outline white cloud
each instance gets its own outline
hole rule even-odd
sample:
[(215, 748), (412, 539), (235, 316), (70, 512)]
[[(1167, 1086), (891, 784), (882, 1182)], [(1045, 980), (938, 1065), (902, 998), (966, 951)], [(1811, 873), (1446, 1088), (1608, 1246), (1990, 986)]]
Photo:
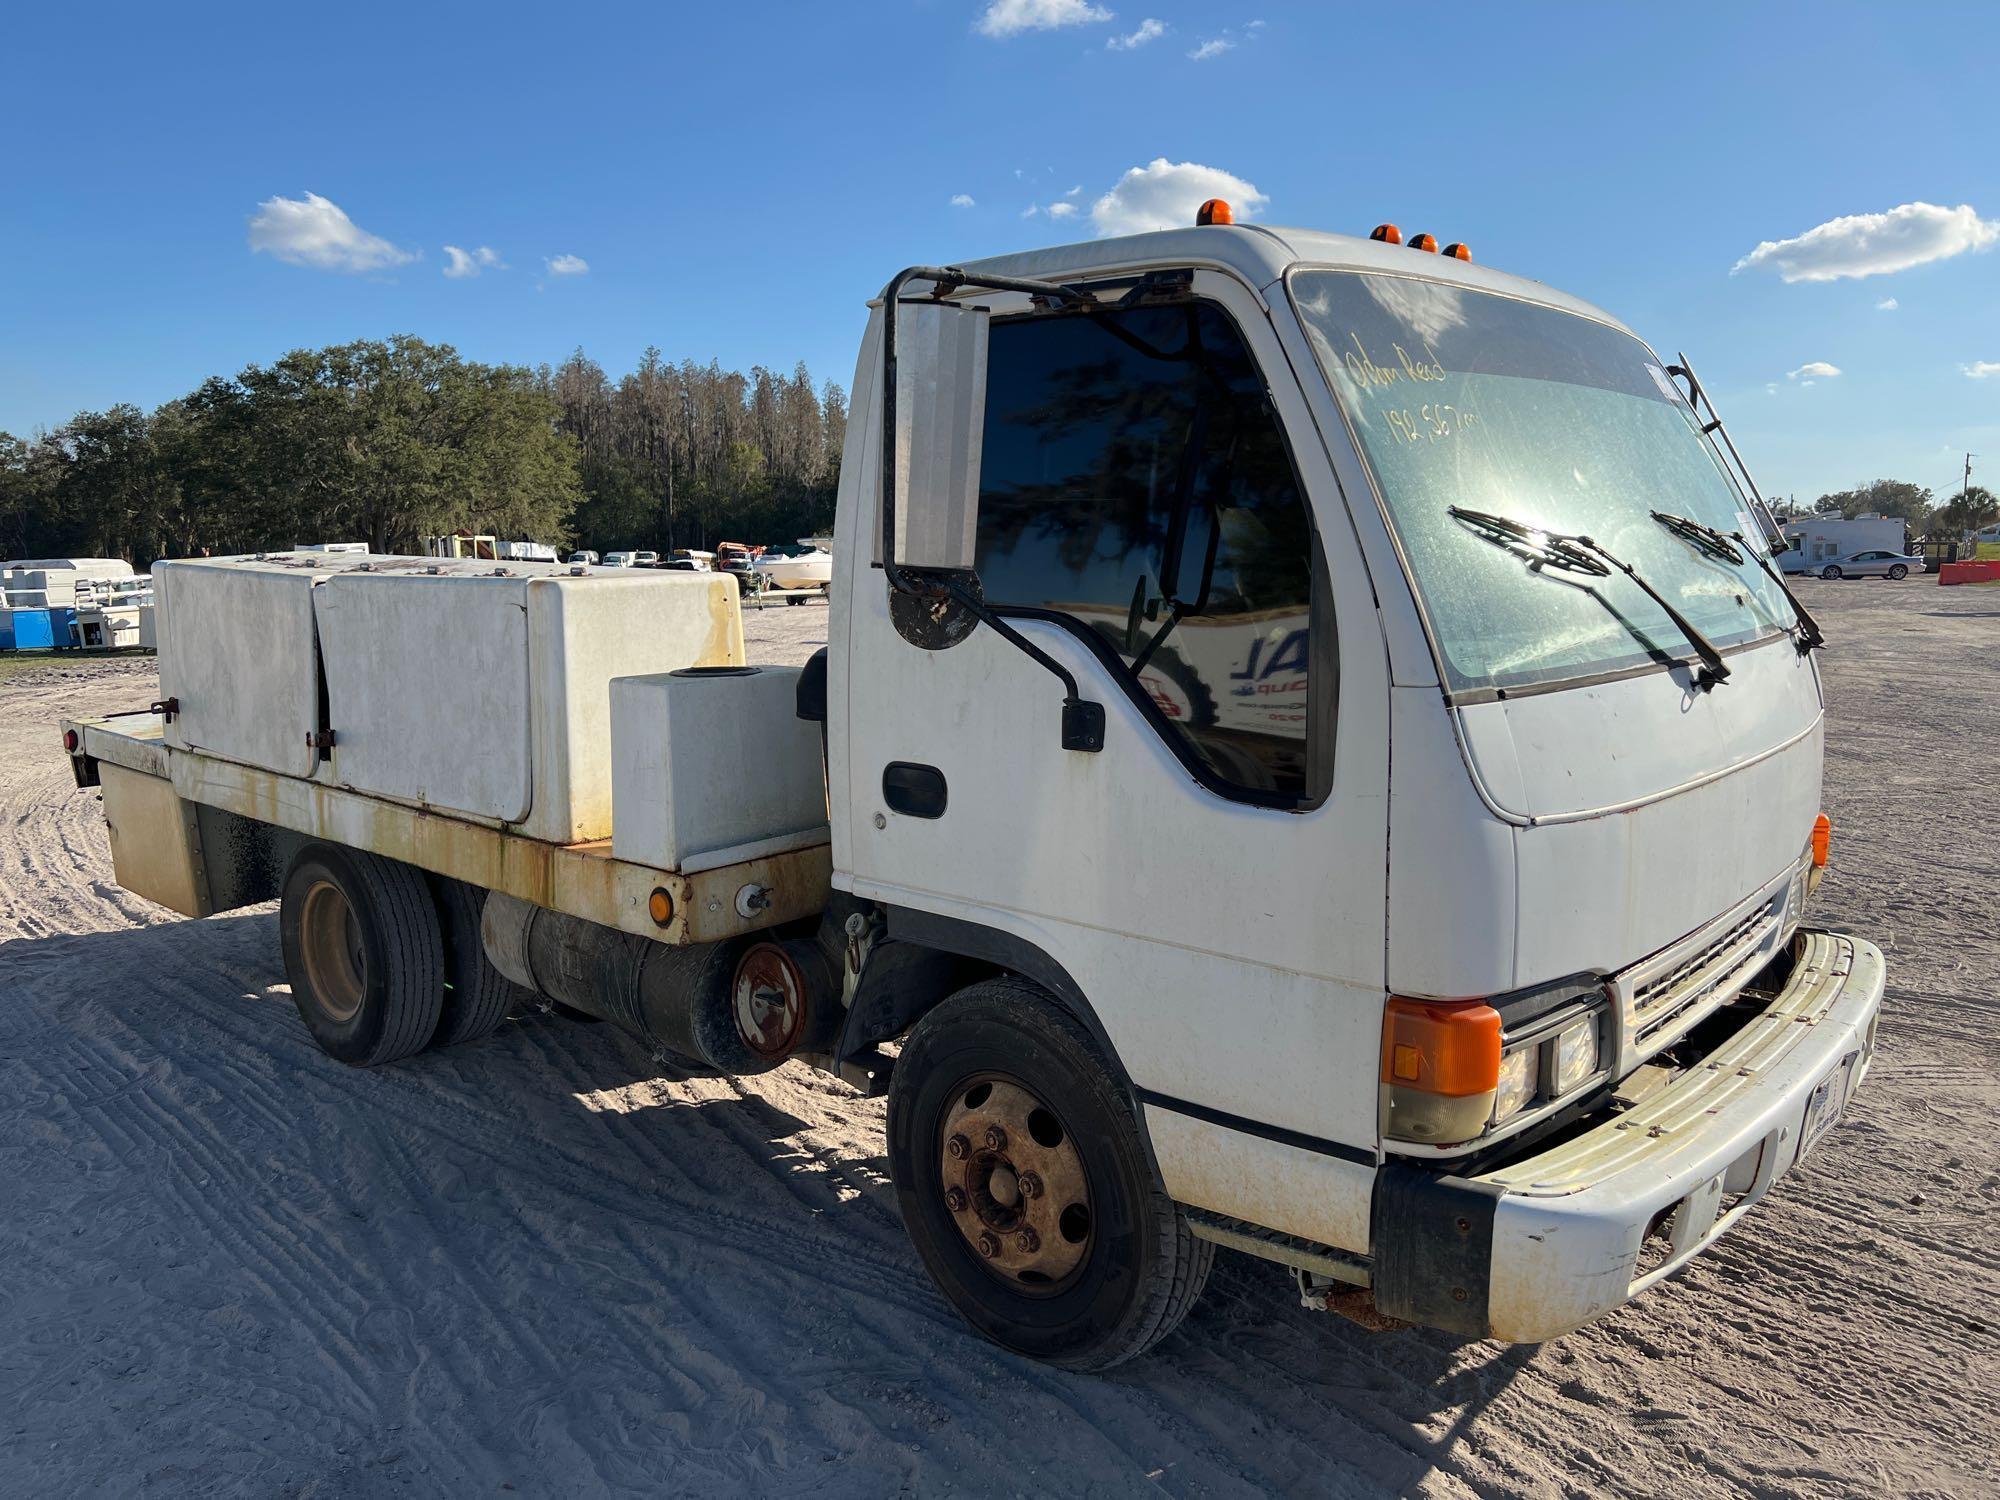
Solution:
[(1077, 197), (1082, 191), (1082, 184), (1079, 183), (1073, 186), (1063, 194), (1064, 198), (1073, 199)]
[(1197, 47), (1186, 54), (1190, 59), (1198, 61), (1211, 59), (1233, 49), (1235, 43), (1225, 38), (1215, 38), (1203, 42)]
[(1074, 216), (1077, 211), (1075, 203), (1068, 201), (1058, 201), (1047, 206), (1046, 213), (1052, 219), (1066, 219)]
[(248, 241), (252, 253), (267, 253), (284, 262), (317, 269), (356, 273), (379, 270), (415, 261), (418, 256), (358, 227), (336, 203), (309, 191), (302, 200), (275, 196), (259, 204), (257, 213), (249, 220)]
[(489, 247), (482, 246), (470, 251), (446, 244), (443, 249), (448, 261), (442, 272), (447, 278), (460, 279), (478, 276), (483, 269), (506, 269), (498, 253)]
[(553, 277), (568, 277), (586, 275), (590, 269), (588, 263), (582, 258), (573, 254), (562, 254), (544, 259), (548, 274)]
[(2000, 377), (2000, 361), (1979, 361), (1960, 367), (1967, 378), (1982, 379)]
[(1810, 384), (1816, 379), (1838, 377), (1843, 373), (1841, 369), (1830, 363), (1823, 361), (1811, 361), (1787, 373), (1787, 379), (1796, 381), (1805, 376), (1805, 384)]
[(1239, 221), (1254, 217), (1270, 201), (1253, 184), (1226, 171), (1190, 162), (1172, 163), (1162, 156), (1144, 167), (1129, 168), (1115, 187), (1096, 200), (1090, 213), (1097, 233), (1106, 236), (1192, 226), (1200, 203), (1214, 196), (1230, 202)]
[(975, 200), (970, 194), (962, 193), (953, 194), (949, 201), (951, 206), (961, 208), (970, 208), (975, 206)]
[(1107, 40), (1106, 49), (1119, 51), (1134, 50), (1166, 34), (1168, 29), (1164, 22), (1154, 18), (1145, 18), (1133, 32), (1121, 36), (1115, 35)]
[(1884, 311), (1893, 311), (1899, 309), (1899, 302), (1894, 296), (1878, 301), (1875, 305), (1877, 310)]
[(1085, 0), (991, 0), (976, 24), (976, 30), (992, 39), (1008, 38), (1030, 30), (1046, 30), (1112, 20), (1112, 12)]
[(1021, 212), (1020, 218), (1027, 219), (1035, 217), (1042, 212), (1041, 207), (1035, 204), (1030, 204)]
[(1992, 246), (2000, 240), (2000, 221), (1982, 220), (1969, 204), (1951, 208), (1920, 202), (1901, 205), (1887, 212), (1835, 218), (1791, 239), (1762, 242), (1732, 268), (1732, 273), (1746, 269), (1775, 270), (1785, 282), (1824, 281), (1891, 273)]

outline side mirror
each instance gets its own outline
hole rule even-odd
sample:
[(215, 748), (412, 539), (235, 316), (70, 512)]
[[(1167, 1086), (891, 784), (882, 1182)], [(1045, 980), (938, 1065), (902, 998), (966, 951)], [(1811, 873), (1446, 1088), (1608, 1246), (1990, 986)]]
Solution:
[(934, 301), (893, 302), (885, 311), (893, 319), (894, 383), (893, 431), (887, 458), (894, 466), (894, 566), (927, 571), (971, 572), (975, 561), (990, 319), (989, 309)]

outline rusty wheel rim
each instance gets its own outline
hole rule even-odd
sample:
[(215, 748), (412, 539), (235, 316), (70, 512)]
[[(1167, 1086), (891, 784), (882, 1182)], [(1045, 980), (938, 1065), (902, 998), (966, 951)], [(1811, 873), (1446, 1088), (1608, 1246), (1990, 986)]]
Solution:
[(330, 881), (318, 881), (308, 890), (303, 905), (300, 924), (302, 957), (307, 981), (320, 1008), (337, 1022), (348, 1022), (358, 1013), (366, 990), (367, 962), (360, 924), (344, 893)]
[(1087, 1261), (1094, 1239), (1094, 1217), (1085, 1165), (1066, 1124), (1053, 1110), (1015, 1080), (997, 1076), (972, 1079), (956, 1091), (940, 1125), (937, 1153), (943, 1182), (945, 1207), (962, 1237), (991, 1273), (1033, 1295), (1055, 1291), (1073, 1278)]

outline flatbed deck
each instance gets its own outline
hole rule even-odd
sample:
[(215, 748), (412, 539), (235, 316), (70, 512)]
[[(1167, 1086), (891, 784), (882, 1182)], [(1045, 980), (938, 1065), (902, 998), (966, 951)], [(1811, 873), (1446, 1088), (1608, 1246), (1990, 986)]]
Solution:
[[(668, 944), (707, 943), (813, 916), (827, 904), (831, 871), (830, 835), (826, 828), (711, 852), (669, 870), (616, 858), (609, 840), (560, 846), (515, 831), (309, 779), (287, 776), (167, 745), (160, 713), (143, 713), (63, 722), (80, 785), (100, 785), (105, 766), (142, 781), (106, 786), (107, 814), (114, 826), (114, 855), (143, 859), (146, 849), (121, 850), (113, 797), (123, 800), (130, 827), (123, 840), (138, 844), (196, 838), (184, 804), (204, 805), (301, 835), (377, 854), (543, 907)], [(203, 915), (198, 879), (185, 902), (163, 902), (190, 915)], [(672, 911), (664, 925), (654, 919), (654, 892), (664, 890)]]

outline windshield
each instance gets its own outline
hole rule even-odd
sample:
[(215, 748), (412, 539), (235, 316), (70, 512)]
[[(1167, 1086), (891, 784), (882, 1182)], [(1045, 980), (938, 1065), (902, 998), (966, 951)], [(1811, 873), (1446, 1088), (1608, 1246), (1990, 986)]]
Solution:
[(1656, 511), (1691, 519), (1762, 549), (1762, 534), (1670, 378), (1635, 337), (1580, 316), (1494, 294), (1405, 276), (1305, 270), (1290, 277), (1291, 291), (1320, 363), (1348, 417), (1410, 567), (1452, 692), (1546, 684), (1687, 657), (1689, 643), (1660, 606), (1623, 574), (1594, 578), (1531, 569), (1452, 514), (1452, 507), (1489, 512), (1551, 532), (1587, 535), (1632, 565), (1719, 648), (1751, 641), (1794, 623), (1782, 593), (1749, 555), (1734, 563), (1700, 550), (1653, 518)]

